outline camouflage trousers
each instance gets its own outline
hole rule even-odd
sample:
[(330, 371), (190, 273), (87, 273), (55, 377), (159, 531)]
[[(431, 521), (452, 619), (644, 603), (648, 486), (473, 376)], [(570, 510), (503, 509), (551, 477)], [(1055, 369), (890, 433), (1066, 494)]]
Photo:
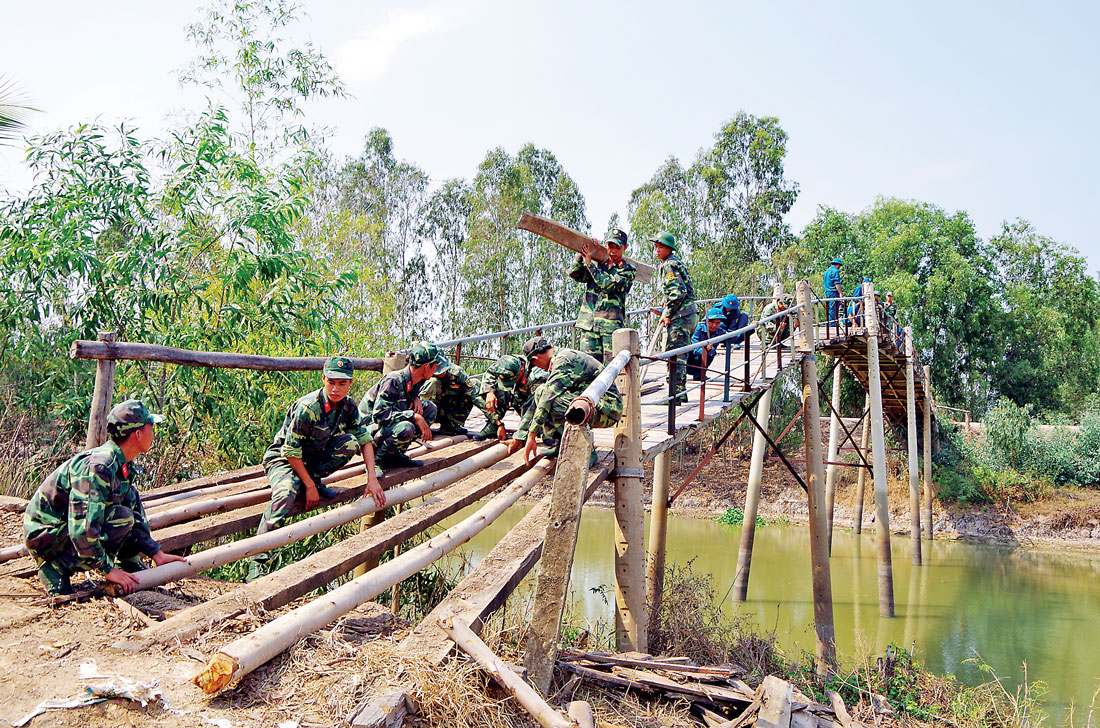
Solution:
[[(305, 486), (286, 458), (279, 456), (265, 457), (263, 463), (272, 490), (271, 500), (263, 515), (257, 530), (257, 535), (282, 527), (290, 517), (296, 500), (304, 494)], [(352, 434), (343, 434), (332, 438), (326, 451), (303, 459), (306, 469), (317, 485), (320, 493), (323, 487), (320, 481), (345, 466), (361, 448)], [(266, 561), (267, 554), (262, 554), (253, 560)]]
[(440, 425), (440, 433), (445, 434), (454, 434), (463, 432), (466, 421), (476, 402), (471, 391), (464, 392), (456, 389), (445, 389), (439, 384), (437, 379), (431, 378), (421, 391), (422, 402), (426, 403), (430, 402), (434, 404), (437, 410), (435, 419)]
[[(623, 410), (623, 403), (621, 395), (613, 384), (600, 400), (592, 414), (588, 423), (591, 428), (604, 428), (614, 426), (621, 418)], [(551, 405), (549, 417), (543, 427), (542, 434), (543, 439), (555, 443), (560, 443), (566, 422), (565, 415), (569, 406), (576, 398), (576, 393), (565, 393), (557, 398)]]
[[(667, 328), (667, 335), (665, 351), (676, 349), (690, 344), (692, 335), (697, 325), (697, 314), (693, 313), (689, 316), (671, 321)], [(687, 377), (686, 356), (681, 356), (676, 358), (678, 366), (675, 367), (675, 393), (682, 402), (686, 402), (686, 381)]]
[[(372, 436), (375, 449), (376, 458), (382, 458), (393, 453), (404, 453), (420, 436), (420, 432), (415, 422), (410, 419), (396, 422), (386, 426), (371, 424), (368, 428)], [(438, 412), (436, 404), (430, 401), (422, 401), (423, 409), (423, 416), (429, 425), (435, 422)]]
[(606, 363), (614, 356), (612, 340), (613, 333), (602, 333), (595, 331), (577, 328), (576, 332), (579, 351), (590, 354), (599, 361)]
[[(71, 593), (70, 576), (75, 573), (97, 569), (100, 565), (98, 561), (82, 557), (76, 550), (68, 534), (67, 523), (62, 523), (59, 527), (38, 530), (26, 534), (26, 546), (39, 566), (39, 574), (50, 594)], [(103, 549), (117, 561), (117, 566), (127, 571), (138, 571), (144, 568), (137, 540), (131, 537), (135, 521), (133, 511), (121, 505), (109, 505), (105, 511), (102, 532), (106, 537)]]

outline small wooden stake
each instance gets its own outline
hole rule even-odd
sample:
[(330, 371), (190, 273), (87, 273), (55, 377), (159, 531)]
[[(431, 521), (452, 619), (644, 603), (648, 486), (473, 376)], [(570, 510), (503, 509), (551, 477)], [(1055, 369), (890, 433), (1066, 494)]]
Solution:
[[(90, 449), (105, 443), (107, 434), (107, 417), (111, 409), (116, 368), (116, 361), (112, 359), (100, 359), (97, 363), (96, 375), (89, 416), (89, 420), (86, 438), (86, 448)], [(99, 332), (98, 340), (109, 346), (115, 342), (117, 335), (113, 332)]]

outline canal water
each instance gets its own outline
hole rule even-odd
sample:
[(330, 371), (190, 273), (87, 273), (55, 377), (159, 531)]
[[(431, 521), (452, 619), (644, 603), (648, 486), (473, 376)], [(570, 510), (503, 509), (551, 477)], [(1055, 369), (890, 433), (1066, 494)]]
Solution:
[[(924, 567), (913, 567), (909, 535), (892, 537), (896, 618), (880, 618), (878, 611), (876, 554), (873, 534), (856, 535), (839, 531), (835, 532), (831, 565), (836, 635), (842, 660), (867, 652), (881, 655), (892, 641), (915, 651), (918, 658), (936, 674), (952, 673), (965, 683), (976, 685), (991, 679), (974, 661), (979, 658), (1011, 687), (1022, 681), (1026, 661), (1028, 681), (1043, 681), (1050, 689), (1045, 701), (1053, 725), (1062, 725), (1065, 709), (1074, 704), (1079, 725), (1100, 683), (1100, 556), (1039, 551), (1011, 546), (971, 544), (944, 540), (925, 542)], [(751, 615), (762, 630), (775, 630), (780, 642), (791, 655), (814, 650), (808, 530), (800, 526), (758, 527), (747, 602), (735, 603), (729, 595), (735, 572), (740, 529), (710, 520), (669, 516), (666, 559), (680, 565), (693, 560), (693, 569), (711, 574), (724, 612)], [(571, 581), (573, 607), (589, 621), (613, 623), (613, 512), (602, 509), (585, 509)], [(463, 548), (472, 566), (529, 510), (518, 504)]]

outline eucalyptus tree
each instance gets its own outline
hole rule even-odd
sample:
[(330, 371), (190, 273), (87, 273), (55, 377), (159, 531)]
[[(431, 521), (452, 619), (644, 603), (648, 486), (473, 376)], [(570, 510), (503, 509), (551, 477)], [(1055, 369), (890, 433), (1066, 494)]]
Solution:
[(15, 142), (25, 130), (27, 119), (30, 113), (38, 110), (30, 106), (16, 84), (14, 80), (0, 77), (0, 145)]
[(431, 289), (436, 292), (435, 311), (442, 338), (457, 338), (464, 329), (462, 323), (464, 316), (462, 305), (466, 283), (462, 274), (463, 257), (469, 236), (469, 226), (472, 207), (470, 186), (464, 179), (448, 179), (431, 193), (424, 207), (421, 222), (421, 237), (432, 245), (433, 251), (430, 266)]

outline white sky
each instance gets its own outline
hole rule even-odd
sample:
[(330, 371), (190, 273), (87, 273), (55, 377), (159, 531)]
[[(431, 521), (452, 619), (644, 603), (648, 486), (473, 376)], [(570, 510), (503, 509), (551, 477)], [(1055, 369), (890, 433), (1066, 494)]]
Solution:
[[(513, 153), (528, 140), (553, 152), (581, 187), (593, 227), (601, 232), (613, 211), (625, 215), (628, 196), (670, 154), (688, 162), (737, 111), (777, 116), (790, 137), (786, 171), (802, 190), (788, 221), (797, 233), (824, 203), (852, 213), (868, 207), (879, 194), (920, 200), (971, 213), (983, 238), (998, 232), (1002, 219), (1027, 218), (1043, 233), (1086, 254), (1091, 272), (1100, 271), (1100, 239), (1092, 208), (1098, 196), (1100, 80), (1100, 3), (1012, 2), (833, 3), (813, 2), (649, 2), (435, 0), (336, 2), (307, 2), (307, 16), (295, 34), (317, 44), (337, 67), (354, 98), (311, 105), (309, 122), (334, 130), (328, 146), (340, 157), (356, 154), (368, 129), (381, 125), (393, 135), (397, 155), (427, 170), (434, 180), (473, 176), (486, 151), (498, 145)], [(53, 0), (0, 5), (0, 76), (15, 79), (42, 113), (32, 117), (33, 134), (89, 120), (131, 120), (150, 135), (161, 135), (173, 110), (203, 105), (199, 91), (178, 88), (174, 72), (195, 55), (182, 29), (199, 15), (200, 3), (132, 0), (97, 3)], [(19, 149), (0, 149), (0, 184), (18, 188), (29, 182)]]

